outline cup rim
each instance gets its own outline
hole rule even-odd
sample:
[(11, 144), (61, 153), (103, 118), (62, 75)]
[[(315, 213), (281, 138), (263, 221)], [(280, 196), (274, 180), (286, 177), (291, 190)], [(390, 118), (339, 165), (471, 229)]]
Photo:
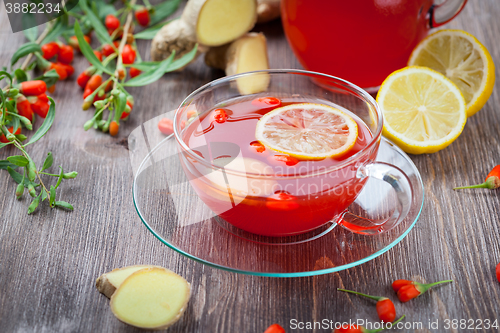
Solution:
[[(253, 71), (227, 76), (211, 81), (195, 90), (186, 97), (181, 103), (177, 109), (174, 116), (173, 125), (174, 137), (184, 152), (185, 152), (192, 158), (204, 165), (213, 169), (224, 169), (225, 173), (252, 178), (278, 178), (283, 179), (312, 177), (328, 173), (342, 168), (363, 156), (368, 151), (380, 140), (383, 124), (383, 117), (379, 106), (375, 99), (365, 90), (358, 86), (346, 80), (330, 75), (318, 72), (296, 69), (269, 69), (263, 70)], [(328, 168), (320, 172), (314, 170), (299, 174), (286, 175), (249, 173), (231, 169), (211, 163), (194, 152), (187, 145), (181, 137), (180, 118), (180, 113), (184, 105), (186, 104), (197, 95), (209, 88), (241, 77), (253, 75), (258, 73), (277, 74), (304, 75), (320, 77), (336, 81), (350, 89), (354, 90), (356, 94), (360, 95), (365, 101), (370, 103), (374, 107), (378, 120), (377, 127), (370, 142), (363, 148), (355, 154), (340, 163)]]

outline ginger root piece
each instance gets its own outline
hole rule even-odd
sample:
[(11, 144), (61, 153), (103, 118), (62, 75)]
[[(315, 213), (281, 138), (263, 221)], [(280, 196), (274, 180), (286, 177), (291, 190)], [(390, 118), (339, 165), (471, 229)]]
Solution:
[(115, 291), (123, 282), (129, 276), (138, 270), (150, 267), (156, 267), (158, 266), (146, 265), (134, 265), (136, 266), (131, 266), (115, 269), (110, 272), (104, 274), (99, 277), (96, 281), (96, 286), (99, 291), (100, 292), (109, 298), (110, 298)]
[(256, 0), (189, 0), (180, 19), (172, 21), (166, 25), (157, 33), (152, 42), (151, 49), (152, 61), (160, 61), (166, 59), (175, 49), (177, 58), (190, 51), (196, 43), (199, 43), (199, 52), (206, 52), (208, 46), (219, 46), (231, 42), (244, 34), (253, 28), (257, 19), (257, 7)]
[(280, 0), (257, 0), (257, 23), (265, 23), (271, 21), (280, 17), (281, 16), (280, 9)]
[[(248, 33), (231, 43), (220, 47), (212, 48), (205, 54), (205, 63), (209, 66), (225, 70), (227, 76), (252, 71), (269, 69), (266, 39), (262, 33)], [(270, 78), (268, 74), (264, 73), (258, 73), (238, 78), (236, 82), (239, 92), (244, 95), (261, 92), (266, 90), (269, 84)]]
[(156, 330), (165, 329), (177, 321), (185, 310), (190, 296), (190, 284), (182, 277), (162, 267), (151, 267), (139, 270), (129, 276), (114, 293), (111, 298), (110, 306), (113, 313), (119, 320), (127, 324), (140, 328)]

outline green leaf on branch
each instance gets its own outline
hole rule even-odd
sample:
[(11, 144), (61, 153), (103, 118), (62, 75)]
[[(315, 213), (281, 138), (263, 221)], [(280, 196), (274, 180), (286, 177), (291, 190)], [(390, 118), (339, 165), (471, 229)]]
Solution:
[(45, 135), (52, 125), (54, 121), (55, 117), (55, 104), (54, 100), (50, 97), (47, 98), (50, 100), (50, 107), (46, 117), (44, 121), (35, 134), (31, 137), (30, 141), (25, 145), (27, 145), (31, 144), (37, 141)]
[(11, 163), (15, 165), (20, 167), (24, 167), (28, 165), (29, 163), (28, 159), (21, 155), (17, 155), (13, 156), (7, 157), (7, 160)]
[(55, 204), (56, 207), (59, 207), (67, 209), (73, 211), (73, 206), (70, 204), (66, 202), (62, 201), (56, 201)]
[(62, 180), (64, 177), (64, 172), (62, 167), (60, 166), (61, 171), (55, 187), (56, 190), (60, 185), (62, 181)]
[(172, 0), (168, 1), (164, 1), (161, 3), (155, 6), (154, 7), (155, 12), (151, 16), (151, 18), (150, 25), (154, 25), (162, 21), (176, 11), (181, 1), (182, 0)]
[[(87, 0), (80, 0), (79, 2), (80, 6), (85, 13), (87, 18), (90, 22), (95, 32), (97, 37), (102, 44), (112, 44), (113, 42), (109, 35), (107, 30), (101, 22), (101, 21), (88, 6)], [(81, 47), (81, 43), (79, 39), (80, 49)], [(76, 22), (75, 24), (75, 32), (76, 30)], [(87, 57), (88, 61), (90, 59)]]
[(28, 214), (29, 214), (33, 213), (38, 206), (39, 204), (40, 198), (38, 197), (36, 197), (32, 202), (29, 207), (28, 210)]
[(12, 144), (12, 142), (8, 142), (10, 143), (0, 143), (0, 149), (8, 145)]
[(41, 76), (36, 78), (35, 80), (41, 80), (45, 82), (48, 87), (49, 87), (55, 84), (59, 79), (59, 75), (58, 75), (56, 70), (55, 69), (51, 69), (51, 70), (46, 72)]
[(22, 134), (17, 134), (19, 135), (15, 135), (17, 140), (19, 140), (21, 142), (25, 141), (27, 138), (26, 136)]
[(17, 168), (17, 165), (15, 165), (11, 163), (7, 160), (0, 160), (0, 169), (7, 170), (8, 166), (9, 167), (13, 169)]
[[(13, 79), (10, 73), (9, 73), (5, 71), (0, 71), (0, 75), (4, 75), (8, 77), (12, 85), (12, 79)], [(2, 97), (3, 96), (3, 91), (2, 91), (1, 95), (2, 93)], [(5, 97), (3, 97), (2, 98), (3, 101)]]
[(47, 192), (44, 190), (42, 190), (41, 193), (41, 198), (42, 202), (46, 200), (47, 196)]
[(14, 73), (16, 78), (19, 83), (23, 82), (28, 81), (28, 77), (27, 73), (23, 70), (19, 68), (20, 69), (16, 69)]
[(34, 27), (28, 29), (24, 29), (23, 32), (25, 36), (29, 41), (34, 42), (35, 42), (36, 39), (38, 34), (38, 26), (34, 26)]
[(147, 72), (141, 74), (131, 79), (123, 84), (125, 86), (132, 86), (130, 87), (142, 86), (150, 84), (156, 81), (162, 77), (172, 62), (175, 55), (175, 50), (169, 57), (161, 62), (158, 67)]
[(198, 44), (196, 44), (194, 48), (192, 50), (181, 57), (172, 62), (168, 68), (167, 68), (166, 72), (171, 72), (179, 69), (185, 66), (191, 62), (194, 58), (196, 56)]
[(43, 171), (51, 167), (53, 163), (53, 156), (51, 152), (49, 152), (48, 155), (45, 160), (42, 168), (41, 171)]
[(83, 34), (81, 30), (80, 24), (76, 21), (74, 26), (75, 32), (75, 34), (78, 40), (80, 49), (82, 53), (90, 63), (96, 67), (98, 69), (110, 75), (113, 75), (113, 72), (108, 69), (102, 65), (102, 64), (96, 56), (93, 51), (89, 44), (84, 40)]
[(18, 60), (31, 53), (37, 52), (42, 53), (43, 53), (40, 46), (36, 43), (32, 42), (25, 44), (18, 49), (14, 54), (11, 59), (11, 66), (14, 66), (17, 62)]
[(51, 185), (50, 190), (50, 192), (49, 203), (51, 207), (54, 207), (56, 192), (56, 191), (55, 187)]
[(19, 184), (23, 182), (23, 176), (19, 173), (10, 167), (7, 167), (7, 170), (8, 172), (15, 182)]

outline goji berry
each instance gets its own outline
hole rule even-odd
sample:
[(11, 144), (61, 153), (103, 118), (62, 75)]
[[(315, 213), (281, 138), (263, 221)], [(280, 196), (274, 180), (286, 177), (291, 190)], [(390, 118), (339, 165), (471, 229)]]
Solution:
[(412, 281), (408, 280), (405, 280), (401, 279), (399, 280), (395, 280), (392, 284), (393, 291), (397, 293), (398, 291), (402, 286), (412, 284)]
[(127, 43), (124, 47), (121, 55), (123, 64), (133, 64), (135, 60), (136, 54), (135, 50), (129, 45)]
[(47, 91), (51, 93), (54, 93), (56, 89), (56, 85), (54, 83), (53, 85), (47, 88)]
[(131, 78), (133, 78), (141, 74), (143, 72), (138, 69), (133, 67), (131, 67), (129, 73)]
[(454, 188), (454, 190), (459, 189), (483, 188), (491, 189), (495, 189), (500, 188), (500, 165), (496, 165), (490, 172), (487, 176), (484, 183), (476, 185), (459, 187)]
[(31, 109), (39, 116), (43, 118), (47, 116), (48, 111), (50, 107), (48, 98), (46, 94), (39, 94), (41, 95), (37, 96), (28, 97), (28, 101), (29, 101), (31, 105)]
[(161, 132), (166, 135), (171, 135), (173, 132), (173, 124), (172, 120), (167, 118), (164, 118), (160, 120), (158, 124), (158, 127)]
[(105, 44), (102, 48), (102, 54), (107, 57), (108, 56), (116, 52), (113, 46), (109, 44)]
[[(76, 36), (73, 36), (69, 38), (68, 43), (73, 49), (79, 52), (81, 52), (78, 40)], [(85, 41), (89, 44), (91, 43), (91, 39), (89, 36), (85, 35), (83, 37)]]
[(105, 92), (108, 92), (112, 90), (114, 85), (114, 80), (113, 82), (112, 80), (108, 82), (105, 88)]
[(260, 98), (255, 99), (252, 101), (252, 105), (265, 108), (274, 107), (279, 107), (281, 104), (281, 100), (277, 98), (273, 97), (262, 97)]
[(87, 84), (91, 77), (95, 72), (96, 71), (95, 67), (91, 66), (81, 73), (77, 79), (77, 81), (78, 85), (82, 88), (85, 88), (86, 84)]
[(65, 45), (61, 46), (59, 51), (58, 54), (58, 62), (65, 64), (69, 64), (73, 61), (74, 57), (74, 52), (73, 48), (69, 45)]
[(148, 10), (144, 7), (141, 6), (139, 10), (136, 10), (135, 15), (136, 19), (139, 24), (140, 25), (144, 27), (148, 26), (150, 21), (150, 16)]
[[(8, 143), (9, 141), (4, 134), (1, 134), (0, 137), (0, 142), (4, 143)], [(21, 128), (19, 127), (14, 134), (14, 135), (18, 135), (21, 134)], [(11, 127), (7, 130), (11, 133), (13, 133), (13, 127)]]
[(74, 67), (71, 65), (63, 63), (55, 63), (58, 65), (62, 67), (66, 72), (67, 77), (69, 77), (73, 75), (74, 73)]
[[(408, 284), (409, 283), (403, 284), (409, 280), (396, 280), (393, 284), (393, 289), (395, 290), (399, 287), (397, 293), (398, 299), (402, 302), (407, 302), (412, 299), (417, 297), (425, 292), (432, 287), (439, 284), (450, 282), (453, 280), (448, 280), (427, 284), (423, 284), (418, 282), (412, 281)], [(395, 287), (394, 284), (394, 283), (399, 282)]]
[(19, 115), (25, 117), (31, 121), (33, 120), (33, 111), (29, 102), (23, 95), (18, 95), (17, 100), (17, 110)]
[(223, 123), (227, 120), (228, 116), (225, 110), (223, 109), (217, 109), (213, 111), (215, 112), (214, 113), (213, 117), (215, 121), (215, 122), (219, 123)]
[(119, 128), (119, 124), (115, 121), (113, 120), (110, 124), (109, 128), (109, 132), (111, 136), (116, 136), (118, 134)]
[(270, 326), (263, 332), (266, 333), (285, 333), (285, 331), (283, 327), (282, 327), (278, 324), (274, 324)]
[(53, 57), (58, 54), (59, 50), (59, 45), (55, 42), (51, 42), (41, 46), (41, 47), (43, 54), (43, 58), (47, 60), (51, 59)]
[(259, 153), (263, 153), (266, 150), (264, 145), (263, 145), (258, 141), (254, 141), (250, 143), (250, 145), (255, 151)]
[(102, 78), (100, 74), (95, 74), (90, 78), (85, 87), (86, 90), (89, 89), (92, 91), (95, 91), (102, 83)]
[(105, 19), (105, 24), (106, 28), (113, 31), (120, 27), (120, 22), (118, 18), (116, 16), (112, 14), (108, 14)]
[(396, 310), (394, 305), (392, 301), (386, 297), (374, 296), (369, 295), (349, 290), (343, 289), (337, 289), (340, 291), (346, 292), (366, 297), (377, 301), (376, 306), (376, 310), (380, 320), (387, 322), (393, 322), (396, 317)]
[(49, 69), (49, 70), (54, 69), (55, 69), (58, 75), (60, 80), (65, 80), (67, 77), (68, 76), (66, 70), (64, 66), (60, 66), (62, 65), (59, 63), (51, 63)]
[(500, 262), (496, 267), (496, 276), (498, 281), (500, 282)]
[(87, 87), (84, 91), (83, 96), (84, 101), (87, 97), (93, 93), (93, 90), (92, 90), (88, 88)]
[(102, 62), (103, 57), (101, 52), (97, 50), (95, 50), (93, 51), (95, 55), (98, 59), (98, 60)]
[(126, 72), (124, 68), (118, 68), (117, 71), (117, 76), (119, 80), (123, 80), (125, 78), (126, 74)]
[(128, 118), (128, 117), (130, 114), (130, 112), (128, 113), (123, 112), (120, 119), (124, 119)]
[(26, 81), (21, 83), (20, 86), (20, 92), (25, 95), (28, 96), (36, 96), (46, 92), (47, 88), (46, 84), (44, 81), (40, 80), (33, 80), (31, 81)]
[(266, 207), (271, 210), (283, 211), (287, 211), (296, 209), (300, 206), (298, 202), (296, 197), (285, 192), (277, 192), (270, 196), (266, 200)]
[(277, 161), (284, 162), (288, 166), (293, 166), (299, 163), (299, 161), (297, 158), (286, 155), (276, 155), (272, 157)]

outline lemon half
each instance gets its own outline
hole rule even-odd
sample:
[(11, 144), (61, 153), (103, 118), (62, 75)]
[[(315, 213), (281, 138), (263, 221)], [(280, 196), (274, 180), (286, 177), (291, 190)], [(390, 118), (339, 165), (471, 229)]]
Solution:
[(491, 56), (486, 48), (472, 35), (462, 30), (440, 30), (424, 39), (413, 51), (408, 64), (410, 66), (424, 66), (436, 70), (447, 77), (456, 84), (462, 93), (467, 104), (467, 115), (472, 116), (482, 108), (489, 98), (493, 90), (495, 79), (495, 67)]
[(448, 146), (461, 134), (467, 119), (465, 100), (461, 92), (453, 82), (440, 73), (429, 68), (414, 66), (404, 68), (389, 75), (382, 84), (377, 96), (377, 101), (382, 111), (384, 119), (383, 134), (392, 140), (406, 152), (414, 154), (434, 153)]

